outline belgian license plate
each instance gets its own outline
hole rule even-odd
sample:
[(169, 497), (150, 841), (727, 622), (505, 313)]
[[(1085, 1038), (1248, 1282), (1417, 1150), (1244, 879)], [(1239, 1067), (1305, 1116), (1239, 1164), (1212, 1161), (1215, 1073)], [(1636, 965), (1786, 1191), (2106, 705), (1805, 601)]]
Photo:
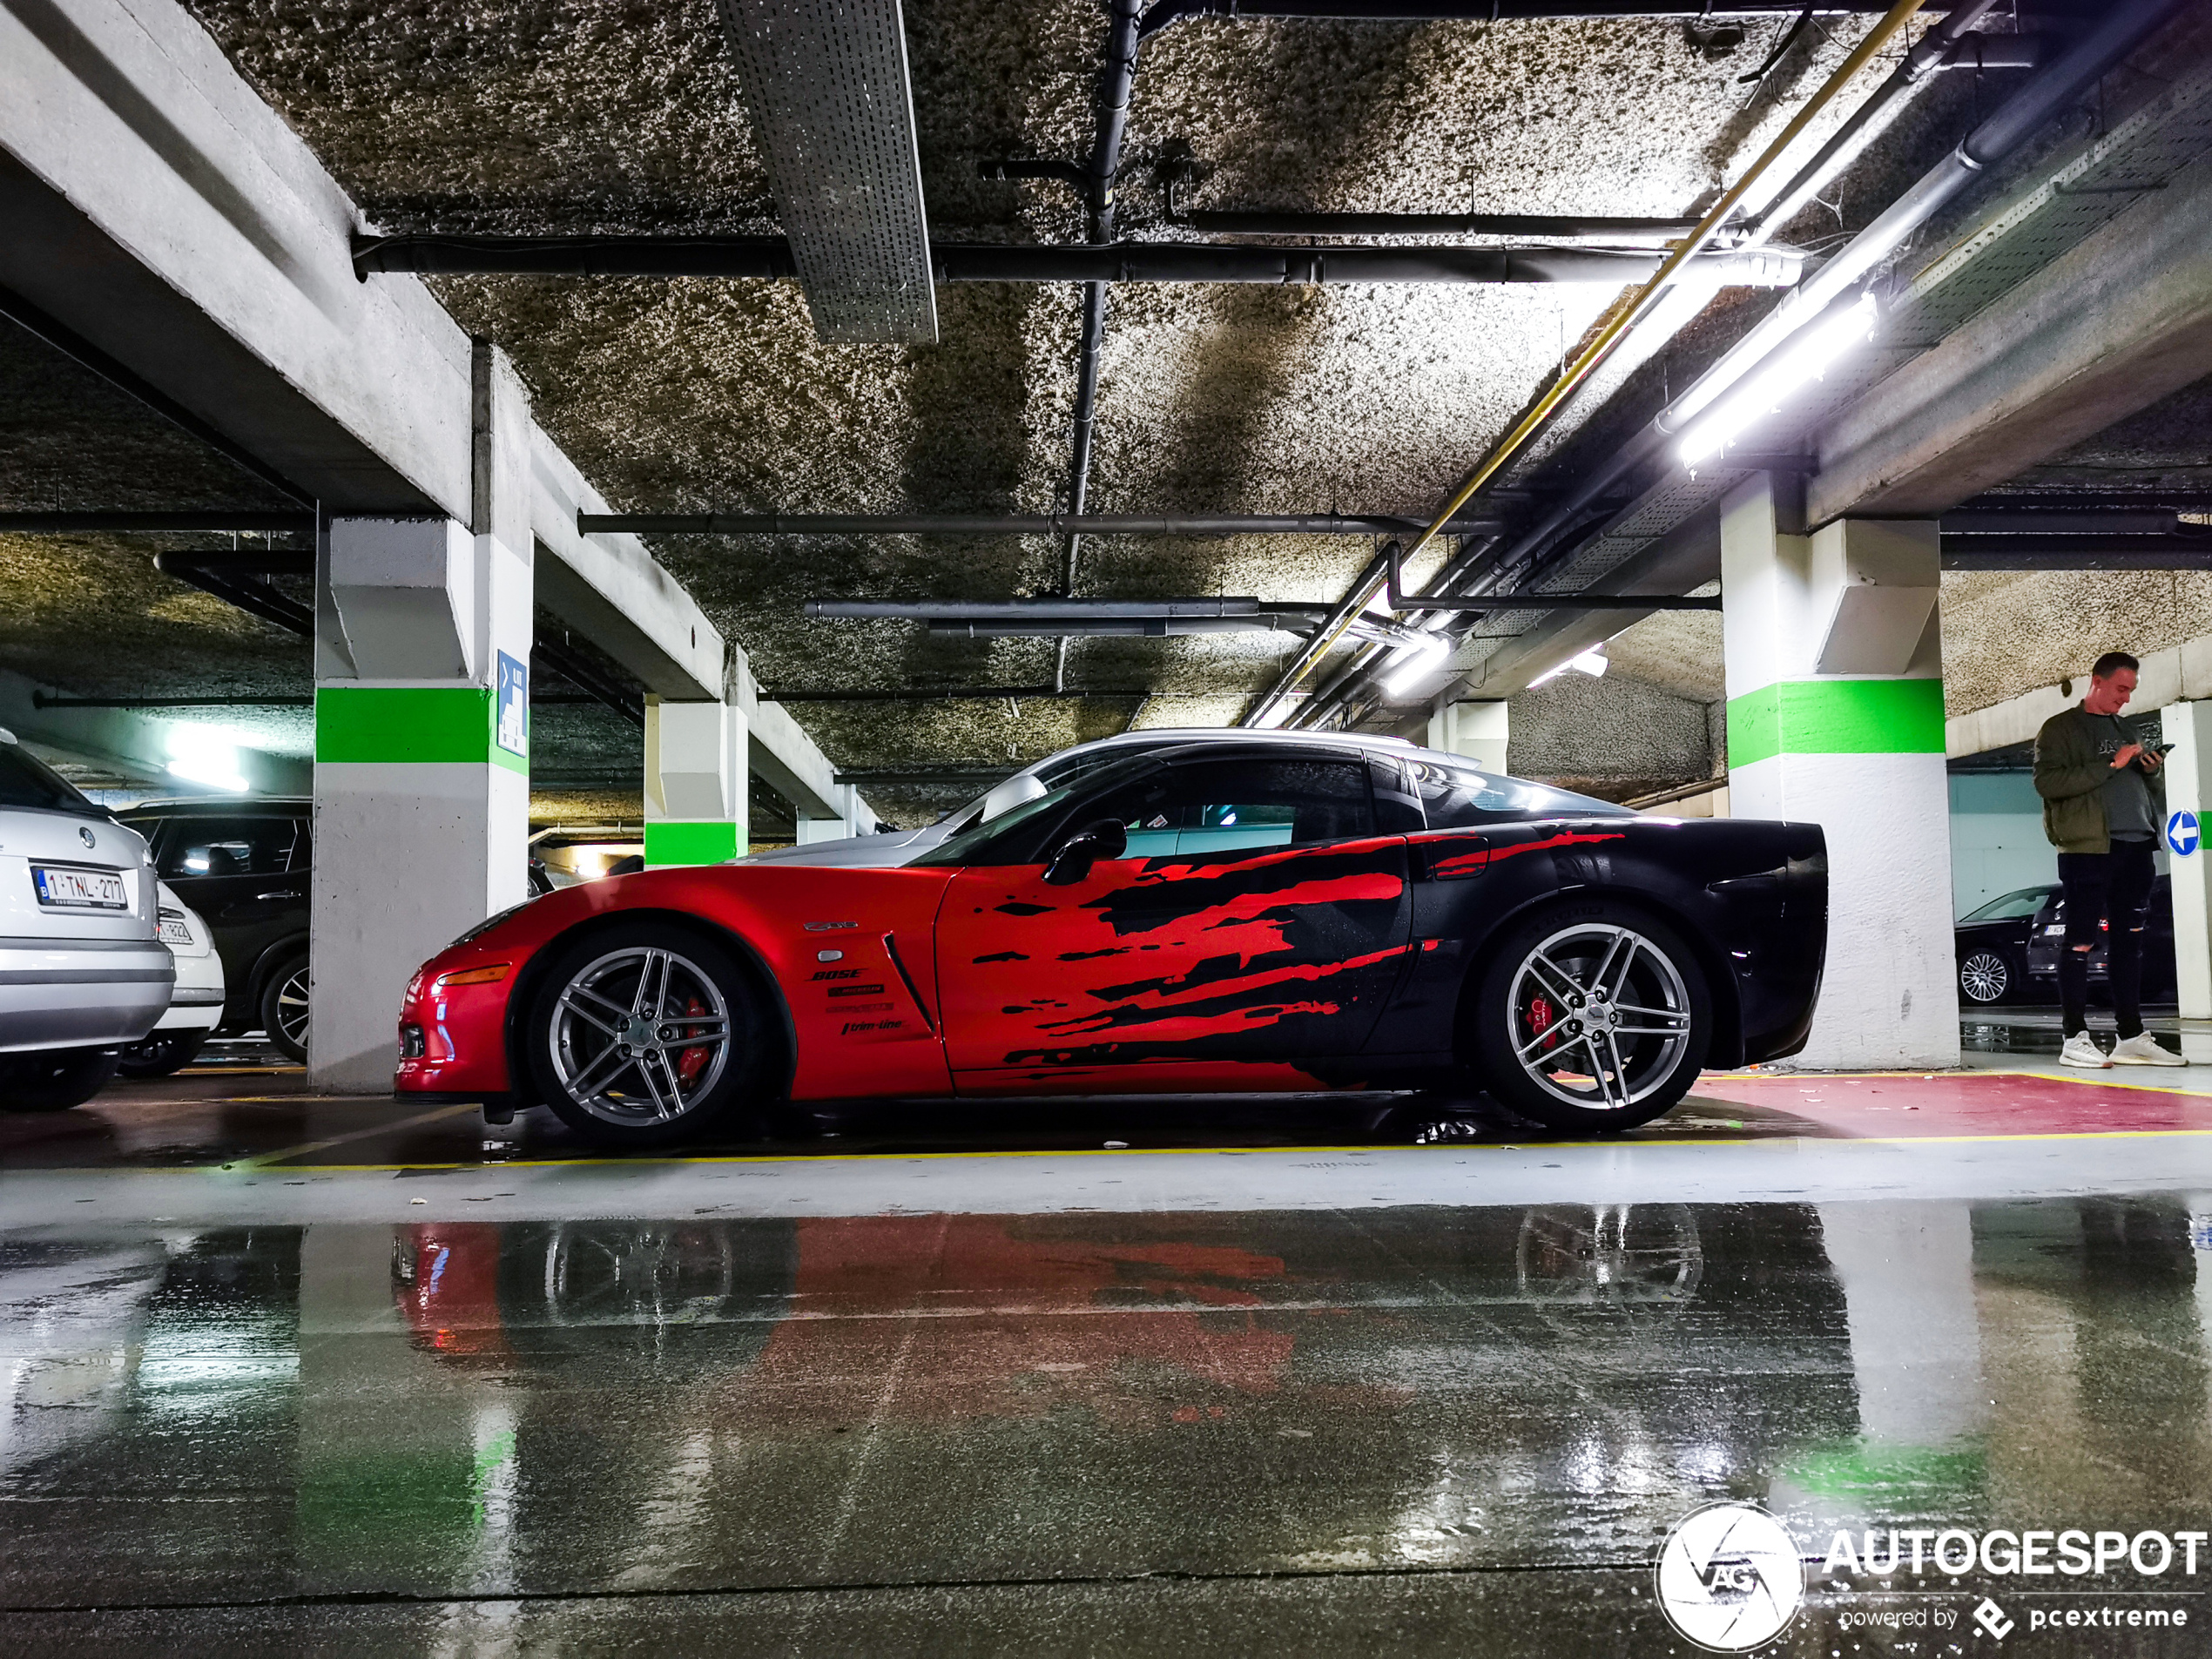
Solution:
[(190, 928), (183, 920), (165, 917), (159, 923), (159, 936), (165, 945), (189, 948), (193, 942)]
[(65, 868), (52, 868), (33, 866), (32, 872), (39, 901), (45, 906), (62, 907), (128, 909), (129, 902), (125, 883), (121, 874)]

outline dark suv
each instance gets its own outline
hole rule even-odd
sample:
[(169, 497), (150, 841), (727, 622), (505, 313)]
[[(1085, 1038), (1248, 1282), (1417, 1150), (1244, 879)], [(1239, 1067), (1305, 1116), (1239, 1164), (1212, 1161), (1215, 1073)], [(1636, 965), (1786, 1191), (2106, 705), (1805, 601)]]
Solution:
[(118, 814), (119, 820), (147, 838), (160, 875), (208, 925), (223, 963), (227, 993), (220, 1029), (233, 1032), (261, 1028), (277, 1048), (298, 1062), (306, 1058), (312, 802), (303, 798), (251, 799), (226, 798), (148, 801)]

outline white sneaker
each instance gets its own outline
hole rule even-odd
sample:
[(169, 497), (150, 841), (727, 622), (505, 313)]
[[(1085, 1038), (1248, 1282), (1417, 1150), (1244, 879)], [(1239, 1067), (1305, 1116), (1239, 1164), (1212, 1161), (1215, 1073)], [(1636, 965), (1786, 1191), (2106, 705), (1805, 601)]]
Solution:
[(2113, 1062), (2095, 1044), (2092, 1037), (2084, 1033), (2066, 1039), (2059, 1056), (2059, 1063), (2064, 1066), (2083, 1069), (2109, 1069)]
[(2110, 1063), (2114, 1065), (2179, 1067), (2188, 1064), (2184, 1056), (2161, 1047), (2148, 1031), (2117, 1042), (2110, 1054)]

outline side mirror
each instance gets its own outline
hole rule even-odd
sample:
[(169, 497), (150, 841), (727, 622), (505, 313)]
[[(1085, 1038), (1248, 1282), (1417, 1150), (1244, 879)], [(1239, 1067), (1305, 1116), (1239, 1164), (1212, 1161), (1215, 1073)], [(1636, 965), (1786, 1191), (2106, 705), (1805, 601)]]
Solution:
[(1124, 824), (1116, 819), (1100, 819), (1081, 827), (1055, 850), (1042, 879), (1048, 885), (1071, 886), (1086, 879), (1096, 861), (1118, 860), (1123, 853), (1128, 841)]
[(985, 795), (976, 823), (989, 823), (1016, 806), (1049, 792), (1042, 781), (1032, 773), (1022, 773), (1003, 780)]

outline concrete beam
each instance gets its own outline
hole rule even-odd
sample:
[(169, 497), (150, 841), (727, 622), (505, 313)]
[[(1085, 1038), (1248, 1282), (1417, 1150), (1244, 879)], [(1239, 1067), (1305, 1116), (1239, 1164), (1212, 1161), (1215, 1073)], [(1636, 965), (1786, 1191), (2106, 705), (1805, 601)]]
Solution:
[(648, 691), (672, 701), (718, 700), (724, 695), (725, 642), (691, 596), (634, 536), (581, 536), (577, 529), (577, 512), (608, 512), (607, 503), (555, 442), (539, 429), (534, 442), (531, 528), (538, 545), (550, 557), (539, 561), (536, 574), (537, 599), (637, 677)]
[[(169, 736), (172, 727), (197, 723), (166, 719), (133, 710), (38, 707), (33, 693), (52, 690), (12, 671), (0, 671), (0, 725), (25, 741), (147, 784), (149, 793), (189, 795), (212, 792), (169, 773)], [(257, 795), (307, 795), (312, 787), (312, 762), (303, 757), (288, 757), (244, 745), (237, 749), (240, 772)]]
[(2136, 204), (1885, 379), (1825, 427), (1817, 440), (1822, 469), (1808, 483), (1808, 521), (1817, 526), (1843, 516), (1930, 517), (2006, 481), (2212, 373), (2212, 162), (2200, 161)]
[(748, 708), (748, 763), (750, 770), (765, 779), (806, 818), (840, 818), (840, 789), (835, 780), (835, 769), (779, 703), (753, 701)]

